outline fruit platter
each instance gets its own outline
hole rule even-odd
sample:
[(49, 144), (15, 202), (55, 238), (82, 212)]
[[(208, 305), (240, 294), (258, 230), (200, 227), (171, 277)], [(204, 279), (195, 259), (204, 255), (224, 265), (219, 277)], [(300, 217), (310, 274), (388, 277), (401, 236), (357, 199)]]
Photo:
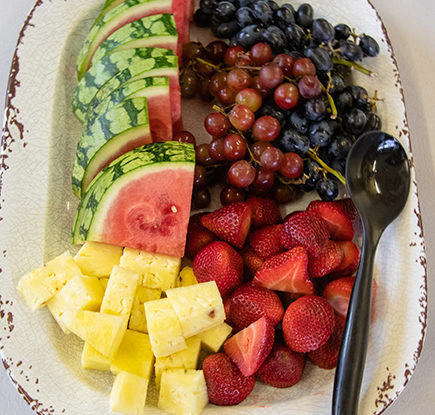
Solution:
[(383, 414), (405, 387), (414, 371), (423, 346), (427, 310), (426, 266), (422, 228), (408, 126), (399, 73), (387, 32), (379, 15), (368, 0), (291, 1), (251, 0), (216, 1), (137, 0), (37, 1), (24, 24), (12, 63), (2, 141), (0, 180), (0, 348), (3, 364), (20, 395), (37, 414), (279, 414), (330, 414), (336, 364), (348, 305), (360, 256), (362, 229), (357, 211), (345, 188), (345, 163), (350, 147), (364, 131), (382, 130), (397, 137), (410, 157), (411, 189), (405, 209), (382, 236), (375, 262), (369, 342), (359, 408), (361, 414)]

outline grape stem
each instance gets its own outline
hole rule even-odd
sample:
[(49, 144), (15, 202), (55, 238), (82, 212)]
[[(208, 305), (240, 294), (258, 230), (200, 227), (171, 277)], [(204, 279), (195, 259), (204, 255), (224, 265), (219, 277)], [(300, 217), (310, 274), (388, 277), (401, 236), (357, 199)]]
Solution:
[(359, 71), (360, 72), (372, 77), (376, 77), (378, 74), (370, 70), (355, 62), (349, 61), (343, 58), (337, 57), (339, 56), (334, 56), (333, 59), (333, 63), (347, 66)]
[(201, 58), (197, 57), (195, 59), (199, 62), (207, 65), (211, 67), (217, 71), (221, 71), (221, 70), (220, 66), (215, 65), (210, 62), (207, 61)]
[(332, 82), (332, 78), (330, 72), (328, 72), (328, 78), (329, 78), (327, 87), (326, 88), (321, 84), (322, 89), (325, 93), (327, 97), (329, 105), (330, 105), (332, 114), (330, 118), (332, 119), (336, 119), (338, 114), (338, 112), (333, 98), (329, 92)]
[(327, 165), (324, 161), (320, 159), (316, 151), (310, 148), (309, 147), (307, 154), (323, 168), (329, 173), (333, 175), (344, 185), (346, 185), (346, 181), (343, 175), (339, 172), (333, 169)]

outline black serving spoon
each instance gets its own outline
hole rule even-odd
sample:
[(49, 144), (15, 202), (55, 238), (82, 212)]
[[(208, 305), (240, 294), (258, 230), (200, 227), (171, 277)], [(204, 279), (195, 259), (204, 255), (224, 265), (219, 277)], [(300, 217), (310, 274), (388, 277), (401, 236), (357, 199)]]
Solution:
[(360, 391), (366, 356), (370, 319), (373, 267), (377, 245), (384, 230), (402, 211), (408, 198), (410, 183), (409, 162), (405, 151), (397, 139), (383, 132), (373, 131), (361, 135), (349, 151), (346, 164), (346, 178), (347, 188), (361, 218), (363, 231), (361, 258), (349, 305), (335, 377), (332, 405), (332, 415), (357, 415)]

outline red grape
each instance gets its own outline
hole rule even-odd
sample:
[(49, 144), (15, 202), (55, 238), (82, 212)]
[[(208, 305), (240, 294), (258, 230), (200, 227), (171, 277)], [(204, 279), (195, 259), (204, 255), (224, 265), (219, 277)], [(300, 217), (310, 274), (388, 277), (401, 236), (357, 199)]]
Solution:
[(252, 61), (249, 55), (245, 54), (240, 54), (237, 59), (235, 63), (235, 66), (238, 67), (244, 66), (248, 66), (252, 65)]
[(260, 161), (264, 170), (274, 172), (280, 169), (284, 161), (284, 156), (282, 152), (278, 148), (274, 147), (270, 147), (265, 149), (263, 153), (261, 154)]
[(287, 76), (291, 76), (292, 74), (294, 63), (295, 62), (292, 56), (289, 55), (284, 53), (283, 53), (276, 55), (272, 62), (272, 63), (276, 63), (282, 70), (284, 75)]
[(285, 110), (293, 108), (298, 102), (299, 95), (298, 89), (294, 84), (290, 83), (283, 83), (275, 89), (274, 94), (274, 99), (276, 103), (280, 108)]
[(202, 62), (197, 62), (195, 66), (198, 73), (203, 76), (208, 78), (212, 76), (215, 72), (216, 71), (212, 66)]
[(220, 89), (217, 95), (217, 97), (221, 103), (225, 106), (227, 106), (231, 105), (235, 103), (235, 98), (237, 91), (227, 86), (224, 86), (224, 87)]
[(204, 124), (206, 131), (211, 135), (215, 137), (222, 137), (226, 135), (230, 126), (229, 122), (227, 118), (224, 114), (217, 112), (213, 112), (208, 115), (205, 119)]
[(210, 142), (209, 147), (209, 153), (211, 158), (216, 161), (223, 161), (225, 160), (224, 147), (224, 140), (221, 138), (215, 138)]
[(275, 140), (278, 136), (280, 132), (280, 125), (279, 121), (275, 118), (271, 116), (266, 115), (259, 118), (255, 121), (252, 127), (252, 135), (256, 140), (265, 141), (271, 141)]
[(254, 143), (253, 143), (251, 147), (251, 151), (256, 160), (259, 161), (262, 153), (265, 149), (270, 147), (273, 145), (272, 144), (266, 141), (258, 141)]
[(196, 145), (196, 141), (195, 138), (192, 133), (191, 133), (187, 131), (179, 131), (174, 134), (172, 141), (177, 141), (185, 143), (190, 143), (194, 145), (195, 146)]
[(200, 80), (200, 83), (198, 93), (199, 96), (203, 101), (208, 102), (212, 101), (214, 98), (212, 94), (210, 92), (210, 87), (211, 83), (209, 78), (205, 79)]
[(231, 186), (226, 186), (221, 190), (220, 195), (220, 199), (223, 206), (233, 203), (245, 201), (246, 197), (246, 192), (244, 189)]
[(289, 152), (284, 154), (284, 161), (281, 166), (279, 170), (282, 175), (288, 178), (296, 178), (300, 176), (303, 171), (303, 167), (304, 163), (302, 158), (297, 154), (293, 152)]
[(260, 92), (255, 89), (251, 88), (245, 88), (238, 92), (235, 98), (235, 102), (246, 106), (254, 112), (261, 108), (262, 102), (262, 97)]
[(240, 54), (243, 54), (247, 50), (241, 46), (237, 45), (238, 46), (232, 46), (227, 49), (225, 54), (224, 61), (225, 65), (228, 67), (234, 66)]
[(230, 71), (227, 75), (227, 86), (237, 91), (239, 91), (250, 86), (252, 80), (250, 75), (248, 71), (240, 68), (237, 68)]
[(229, 119), (232, 125), (237, 129), (241, 131), (246, 131), (251, 128), (255, 120), (255, 115), (251, 109), (244, 105), (238, 104), (231, 110), (229, 115)]
[(250, 185), (254, 181), (256, 173), (255, 169), (248, 161), (244, 160), (239, 160), (230, 166), (228, 170), (228, 178), (230, 182), (233, 186), (242, 188)]
[(192, 201), (194, 206), (198, 209), (206, 208), (210, 203), (211, 199), (210, 191), (206, 188), (202, 188), (200, 189), (196, 189), (193, 193)]
[(298, 81), (298, 86), (299, 92), (303, 98), (310, 99), (318, 96), (321, 94), (322, 90), (321, 84), (317, 76), (313, 75), (305, 75)]
[(263, 168), (259, 168), (256, 175), (255, 179), (252, 185), (258, 192), (258, 193), (262, 193), (266, 192), (271, 189), (274, 183), (275, 177), (273, 172), (269, 171), (267, 171)]
[(288, 185), (286, 185), (280, 182), (277, 182), (273, 187), (272, 192), (272, 196), (275, 201), (279, 204), (282, 204), (290, 202), (293, 198), (295, 193), (292, 187)]
[(267, 43), (261, 42), (253, 45), (250, 51), (250, 54), (252, 62), (256, 65), (262, 65), (270, 61), (272, 57), (272, 49)]
[(215, 64), (220, 64), (224, 59), (228, 46), (224, 41), (218, 40), (217, 40), (210, 42), (206, 47), (207, 57)]
[(196, 155), (196, 163), (204, 166), (213, 164), (214, 162), (209, 153), (209, 144), (204, 143), (204, 144), (197, 145), (195, 149)]
[(270, 94), (271, 90), (272, 89), (268, 89), (264, 88), (260, 85), (259, 76), (254, 76), (252, 79), (252, 88), (256, 90), (260, 93), (262, 97), (264, 97)]
[(272, 89), (276, 87), (283, 82), (283, 72), (281, 68), (276, 64), (270, 64), (262, 67), (259, 72), (259, 83), (262, 88), (268, 89)]
[(224, 152), (226, 159), (232, 161), (236, 161), (244, 158), (246, 153), (246, 144), (244, 139), (240, 135), (236, 134), (231, 134), (224, 138)]
[(199, 42), (196, 42), (192, 41), (187, 43), (183, 44), (182, 49), (182, 57), (183, 61), (186, 61), (194, 57), (204, 57), (206, 52), (206, 51), (203, 45)]
[(316, 74), (316, 70), (315, 66), (312, 61), (308, 58), (300, 58), (295, 61), (295, 62), (293, 66), (293, 77), (298, 78), (303, 76), (304, 75), (314, 75)]
[(226, 86), (226, 73), (222, 72), (219, 72), (214, 74), (211, 78), (210, 85), (210, 92), (213, 96), (217, 97), (219, 92), (222, 88)]
[(207, 183), (207, 175), (205, 167), (201, 165), (197, 164), (195, 167), (194, 174), (194, 187), (196, 188), (200, 188), (204, 187)]

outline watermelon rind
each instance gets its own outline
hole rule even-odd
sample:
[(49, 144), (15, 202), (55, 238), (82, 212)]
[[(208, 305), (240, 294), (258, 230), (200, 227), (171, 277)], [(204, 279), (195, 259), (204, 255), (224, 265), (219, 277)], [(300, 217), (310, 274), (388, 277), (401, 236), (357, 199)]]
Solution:
[(77, 59), (77, 72), (79, 81), (83, 77), (87, 70), (92, 59), (93, 55), (100, 44), (117, 29), (130, 22), (152, 14), (171, 13), (172, 0), (124, 0), (123, 2), (98, 16), (91, 28), (84, 42)]
[(97, 114), (83, 127), (81, 136), (77, 146), (75, 161), (73, 169), (72, 186), (74, 194), (80, 197), (83, 191), (98, 171), (98, 167), (118, 150), (123, 147), (126, 143), (140, 137), (151, 137), (150, 133), (148, 111), (146, 98), (129, 98), (116, 105), (111, 105), (109, 96), (105, 105), (100, 108), (101, 112)]
[(120, 4), (124, 2), (124, 0), (106, 0), (101, 10), (100, 15), (107, 13), (109, 11)]
[(112, 53), (95, 62), (82, 80), (78, 84), (73, 97), (73, 111), (79, 120), (84, 121), (89, 104), (99, 89), (112, 77), (127, 68), (134, 69), (136, 74), (142, 73), (148, 71), (158, 68), (178, 66), (178, 59), (172, 50), (157, 48), (135, 48)]
[(125, 49), (149, 47), (162, 47), (171, 49), (176, 51), (178, 35), (175, 25), (173, 14), (160, 14), (146, 17), (127, 24), (118, 29), (114, 32), (105, 40), (102, 43), (96, 51), (92, 59), (91, 64), (97, 61), (108, 54)]
[(192, 144), (169, 141), (162, 143), (155, 143), (137, 148), (124, 154), (104, 168), (94, 179), (89, 186), (79, 204), (73, 228), (73, 244), (79, 244), (87, 240), (92, 240), (100, 232), (104, 216), (120, 188), (127, 184), (138, 176), (147, 172), (169, 168), (181, 168), (193, 171), (195, 163), (195, 150)]

